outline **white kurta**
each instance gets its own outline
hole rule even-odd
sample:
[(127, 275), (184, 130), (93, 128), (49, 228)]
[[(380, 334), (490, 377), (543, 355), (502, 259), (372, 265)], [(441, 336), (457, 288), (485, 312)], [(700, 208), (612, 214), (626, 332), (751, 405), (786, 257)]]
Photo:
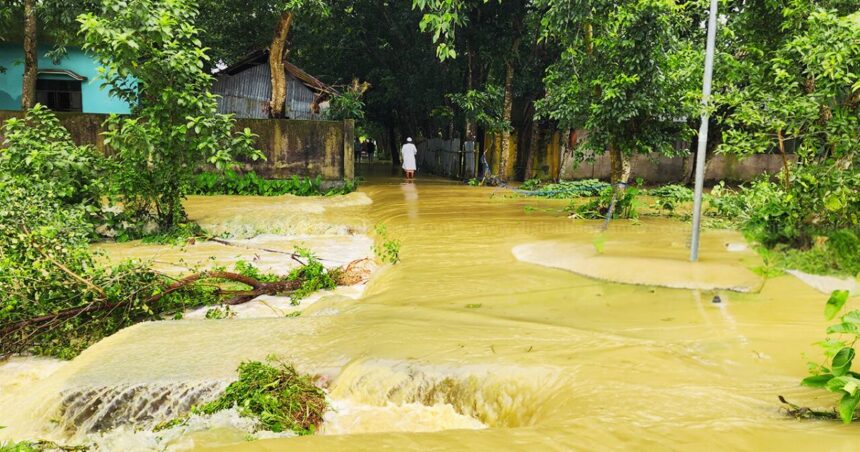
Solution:
[(415, 145), (411, 143), (407, 143), (403, 145), (401, 150), (402, 162), (402, 169), (409, 171), (415, 171), (417, 167), (416, 161), (417, 149)]

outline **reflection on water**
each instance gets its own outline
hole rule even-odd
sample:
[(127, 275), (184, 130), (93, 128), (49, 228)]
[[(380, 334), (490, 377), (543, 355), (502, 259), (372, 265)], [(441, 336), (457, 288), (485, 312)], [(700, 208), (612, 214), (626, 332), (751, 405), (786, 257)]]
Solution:
[(408, 218), (411, 220), (417, 219), (419, 213), (418, 206), (418, 190), (415, 184), (414, 179), (400, 184), (400, 187), (403, 192), (403, 196)]
[[(859, 426), (788, 420), (779, 410), (777, 394), (806, 405), (827, 406), (833, 398), (797, 385), (806, 371), (803, 353), (818, 357), (812, 343), (821, 338), (826, 323), (821, 317), (822, 295), (791, 277), (774, 278), (748, 294), (602, 282), (564, 270), (518, 261), (513, 246), (552, 242), (571, 247), (591, 246), (596, 223), (570, 220), (560, 211), (524, 211), (525, 206), (560, 207), (562, 202), (518, 199), (441, 180), (420, 179), (410, 187), (392, 178), (373, 178), (361, 190), (374, 204), (350, 205), (313, 215), (343, 231), (384, 222), (392, 238), (402, 240), (401, 263), (377, 274), (360, 300), (338, 299), (327, 302), (325, 315), (250, 320), (161, 322), (139, 325), (106, 339), (10, 401), (0, 396), (0, 405), (18, 407), (0, 411), (0, 435), (61, 435), (48, 420), (56, 415), (61, 394), (96, 387), (120, 388), (132, 384), (179, 388), (230, 381), (239, 362), (276, 353), (303, 371), (322, 375), (341, 415), (325, 435), (243, 442), (236, 430), (222, 429), (186, 434), (177, 444), (196, 447), (225, 445), (254, 450), (505, 449), (639, 449), (849, 450), (855, 446)], [(605, 234), (608, 254), (635, 258), (672, 278), (673, 260), (685, 260), (689, 224), (643, 217), (639, 224), (616, 221)], [(728, 244), (743, 241), (735, 232), (706, 231), (701, 255), (721, 265), (747, 267), (758, 265), (754, 252), (727, 252)], [(236, 219), (213, 208), (207, 216)], [(266, 212), (256, 228), (273, 218)], [(612, 249), (612, 243), (625, 243), (623, 250)]]

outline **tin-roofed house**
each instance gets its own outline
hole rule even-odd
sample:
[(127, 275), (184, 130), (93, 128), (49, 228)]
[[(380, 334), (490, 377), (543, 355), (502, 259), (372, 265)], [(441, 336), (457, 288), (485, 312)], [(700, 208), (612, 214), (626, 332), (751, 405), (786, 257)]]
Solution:
[[(217, 73), (212, 92), (219, 96), (218, 104), (219, 112), (233, 114), (238, 118), (252, 118), (261, 119), (269, 117), (272, 90), (271, 69), (268, 61), (269, 53), (266, 49), (253, 53)], [(322, 119), (324, 112), (328, 107), (328, 101), (338, 92), (292, 64), (284, 62), (287, 82), (287, 94), (284, 111), (286, 118), (303, 120)]]
[[(105, 114), (113, 113), (124, 114), (130, 113), (130, 105), (120, 98), (113, 96), (107, 88), (101, 87), (102, 83), (98, 80), (100, 63), (91, 55), (83, 51), (80, 47), (70, 46), (66, 48), (66, 53), (56, 61), (46, 56), (53, 48), (48, 45), (41, 45), (38, 50), (38, 76), (36, 86), (36, 101), (54, 111), (63, 112), (94, 113)], [(22, 44), (4, 43), (0, 45), (0, 66), (6, 70), (0, 72), (0, 110), (20, 111), (24, 73), (24, 53)]]

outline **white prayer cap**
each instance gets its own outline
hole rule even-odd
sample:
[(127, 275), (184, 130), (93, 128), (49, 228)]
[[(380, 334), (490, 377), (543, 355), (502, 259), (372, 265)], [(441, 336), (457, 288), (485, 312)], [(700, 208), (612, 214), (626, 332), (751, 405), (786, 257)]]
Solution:
[(408, 137), (407, 140), (407, 142), (411, 143), (412, 142), (412, 138), (410, 137)]

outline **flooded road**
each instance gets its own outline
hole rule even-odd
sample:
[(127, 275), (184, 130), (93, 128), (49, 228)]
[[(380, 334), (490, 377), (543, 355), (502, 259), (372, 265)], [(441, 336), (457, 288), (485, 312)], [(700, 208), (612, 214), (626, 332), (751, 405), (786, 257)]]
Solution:
[[(401, 263), (380, 269), (359, 299), (329, 297), (308, 308), (301, 317), (212, 321), (192, 320), (139, 324), (93, 346), (78, 358), (28, 386), (0, 383), (0, 388), (15, 387), (18, 397), (2, 396), (1, 435), (32, 434), (61, 435), (49, 420), (83, 400), (79, 418), (109, 426), (116, 422), (96, 400), (130, 399), (152, 418), (163, 405), (184, 403), (188, 394), (205, 394), (233, 379), (239, 362), (276, 354), (303, 371), (323, 375), (335, 408), (320, 436), (247, 441), (233, 423), (183, 433), (165, 442), (123, 430), (100, 442), (106, 448), (163, 447), (257, 450), (500, 449), (626, 449), (854, 450), (860, 426), (789, 419), (780, 410), (777, 394), (804, 405), (831, 406), (834, 397), (798, 386), (807, 369), (803, 352), (815, 361), (820, 355), (812, 344), (824, 337), (823, 303), (827, 297), (790, 276), (761, 281), (748, 293), (714, 289), (675, 289), (654, 285), (636, 275), (659, 274), (659, 283), (685, 282), (690, 274), (674, 274), (688, 254), (689, 224), (655, 218), (614, 222), (603, 236), (606, 255), (627, 258), (604, 263), (589, 278), (553, 265), (555, 250), (593, 248), (599, 222), (574, 221), (558, 211), (563, 202), (510, 197), (507, 191), (470, 187), (428, 178), (406, 186), (399, 179), (375, 177), (360, 190), (371, 202), (351, 202), (336, 208), (288, 214), (311, 225), (291, 233), (333, 234), (340, 239), (384, 223), (390, 236), (402, 241)], [(712, 271), (742, 274), (748, 283), (751, 269), (759, 264), (754, 252), (735, 246), (744, 240), (732, 231), (707, 231), (703, 237), (703, 279)], [(213, 222), (241, 224), (247, 235), (285, 232), (268, 230), (266, 224), (288, 227), (264, 199)], [(190, 199), (189, 213), (198, 217), (219, 215), (219, 198)], [(630, 274), (639, 285), (603, 281), (604, 273)], [(514, 248), (542, 244), (525, 262), (516, 258)], [(59, 423), (68, 437), (77, 434), (68, 414)], [(194, 203), (209, 203), (195, 211)]]

